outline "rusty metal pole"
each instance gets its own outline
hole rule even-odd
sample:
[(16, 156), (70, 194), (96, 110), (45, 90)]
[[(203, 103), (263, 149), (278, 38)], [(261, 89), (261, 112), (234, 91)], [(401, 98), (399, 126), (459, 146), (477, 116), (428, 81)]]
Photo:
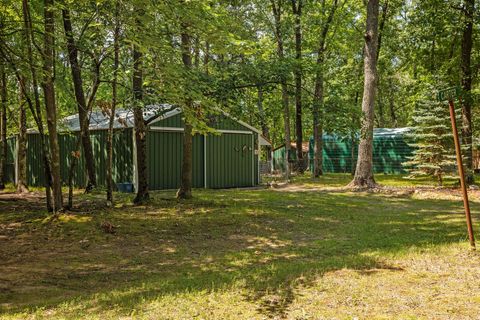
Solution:
[(467, 225), (468, 232), (470, 245), (472, 250), (476, 249), (472, 223), (471, 215), (465, 178), (462, 160), (461, 149), (460, 144), (456, 122), (455, 111), (453, 99), (448, 99), (450, 114), (452, 129), (454, 140), (456, 153), (457, 165), (460, 178), (462, 193)]

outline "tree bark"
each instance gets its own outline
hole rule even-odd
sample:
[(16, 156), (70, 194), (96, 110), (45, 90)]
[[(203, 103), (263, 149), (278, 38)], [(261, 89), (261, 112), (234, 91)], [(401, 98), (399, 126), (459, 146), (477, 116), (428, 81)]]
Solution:
[(62, 14), (64, 28), (67, 47), (69, 60), (74, 88), (75, 97), (77, 104), (77, 108), (79, 116), (80, 130), (80, 134), (85, 161), (85, 165), (88, 179), (86, 187), (86, 193), (96, 187), (96, 183), (95, 164), (90, 136), (87, 104), (83, 88), (83, 82), (81, 72), (81, 68), (78, 61), (78, 49), (74, 38), (69, 10), (63, 9)]
[(107, 203), (111, 205), (113, 204), (113, 159), (113, 131), (117, 100), (117, 83), (118, 79), (119, 57), (119, 46), (120, 28), (120, 24), (118, 19), (119, 13), (119, 1), (116, 1), (115, 8), (115, 23), (113, 39), (114, 43), (114, 61), (113, 70), (112, 93), (112, 104), (110, 109), (109, 128), (107, 140), (107, 147), (108, 151), (107, 160)]
[[(17, 142), (18, 146), (16, 156), (17, 167), (16, 186), (17, 193), (24, 193), (28, 192), (27, 173), (27, 126), (26, 111), (25, 106), (26, 100), (24, 92), (21, 90), (19, 90), (19, 111), (18, 122), (19, 132), (17, 136)], [(25, 78), (20, 79), (19, 87), (23, 88), (27, 87), (25, 83)]]
[(364, 76), (364, 89), (362, 105), (362, 119), (360, 137), (360, 141), (356, 171), (353, 179), (349, 186), (353, 187), (372, 188), (376, 186), (373, 173), (373, 136), (374, 114), (374, 108), (377, 79), (377, 64), (378, 28), (379, 0), (369, 0), (367, 6), (367, 20), (365, 38)]
[[(35, 108), (29, 104), (31, 111), (39, 133), (42, 150), (42, 157), (44, 168), (45, 182), (44, 182), (46, 197), (46, 203), (47, 209), (50, 213), (53, 207), (52, 202), (51, 188), (52, 184), (51, 167), (47, 142), (47, 137), (45, 133), (41, 108), (41, 104), (38, 87), (38, 82), (36, 72), (36, 68), (34, 64), (32, 45), (34, 36), (29, 6), (28, 5), (28, 0), (22, 0), (22, 8), (25, 26), (25, 36), (28, 62), (30, 70), (35, 104)], [(25, 92), (26, 90), (21, 88)]]
[(324, 92), (324, 79), (323, 74), (324, 52), (324, 48), (323, 44), (322, 44), (317, 57), (317, 69), (315, 82), (315, 86), (313, 106), (313, 124), (314, 146), (313, 176), (313, 177), (317, 178), (323, 174), (323, 115), (321, 115), (323, 110)]
[[(381, 48), (385, 24), (387, 20), (388, 16), (388, 0), (385, 0), (381, 6), (382, 13), (379, 24), (378, 39), (378, 43), (377, 48), (376, 57), (377, 65), (379, 59)], [(378, 92), (378, 127), (382, 128), (385, 126), (384, 107), (381, 97), (382, 92), (380, 90), (380, 76), (377, 80), (379, 83), (377, 84)]]
[[(192, 127), (186, 115), (184, 121), (183, 150), (181, 180), (180, 188), (177, 192), (177, 199), (187, 199), (192, 198), (192, 152), (193, 154), (192, 145)], [(181, 43), (182, 55), (182, 60), (187, 76), (192, 67), (191, 44), (191, 37), (188, 33), (185, 25), (182, 25)], [(192, 108), (192, 101), (188, 94), (186, 94), (185, 108), (191, 110)]]
[(296, 111), (295, 115), (296, 131), (296, 142), (297, 164), (297, 170), (301, 173), (305, 171), (305, 166), (303, 152), (303, 138), (302, 109), (302, 41), (301, 18), (303, 5), (302, 0), (291, 0), (293, 13), (295, 16), (295, 57), (296, 63), (294, 71), (295, 83), (295, 99)]
[[(323, 174), (323, 115), (324, 93), (324, 78), (323, 69), (327, 35), (334, 17), (334, 15), (338, 5), (338, 0), (334, 0), (328, 16), (324, 24), (323, 24), (319, 39), (317, 54), (315, 84), (313, 104), (313, 122), (314, 144), (313, 175), (314, 179)], [(323, 14), (326, 10), (323, 3), (322, 12)]]
[(143, 56), (136, 44), (134, 45), (133, 50), (134, 71), (133, 72), (133, 86), (134, 104), (133, 111), (134, 115), (135, 135), (136, 148), (137, 150), (136, 155), (138, 183), (138, 188), (136, 196), (134, 200), (134, 204), (141, 204), (149, 200), (148, 178), (146, 152), (146, 127), (143, 115), (143, 73), (142, 60)]
[(5, 69), (5, 62), (0, 60), (0, 78), (1, 84), (0, 93), (1, 97), (0, 114), (0, 190), (5, 189), (5, 185), (7, 181), (6, 173), (7, 157), (7, 119), (6, 115), (8, 99), (7, 90), (7, 79)]
[(461, 46), (461, 67), (462, 77), (461, 82), (464, 95), (462, 98), (462, 138), (465, 148), (466, 166), (468, 169), (468, 175), (467, 179), (469, 183), (473, 183), (473, 174), (472, 133), (472, 99), (471, 95), (472, 83), (472, 78), (471, 57), (473, 42), (473, 35), (474, 13), (475, 0), (464, 0), (463, 8), (464, 18), (465, 19)]
[(188, 199), (192, 198), (192, 126), (186, 122), (185, 123), (184, 127), (183, 144), (182, 171), (181, 176), (181, 184), (176, 196), (179, 199)]
[(44, 60), (43, 71), (43, 85), (45, 105), (49, 135), (48, 134), (51, 156), (51, 163), (53, 194), (53, 212), (57, 212), (61, 210), (63, 205), (62, 185), (60, 171), (60, 160), (58, 139), (57, 132), (57, 111), (55, 98), (54, 77), (54, 60), (55, 62), (54, 47), (54, 0), (44, 0), (44, 23), (45, 27), (44, 34), (44, 49), (43, 56)]
[[(284, 127), (285, 157), (285, 178), (288, 183), (290, 175), (289, 156), (291, 147), (290, 128), (290, 121), (289, 98), (287, 83), (287, 76), (283, 71), (280, 75), (280, 79), (282, 95), (282, 99)], [(277, 55), (281, 63), (283, 63), (285, 58), (284, 55), (284, 51), (283, 34), (281, 28), (282, 18), (281, 3), (277, 4), (275, 0), (270, 0), (271, 2), (273, 15), (275, 20), (274, 31), (277, 43)]]

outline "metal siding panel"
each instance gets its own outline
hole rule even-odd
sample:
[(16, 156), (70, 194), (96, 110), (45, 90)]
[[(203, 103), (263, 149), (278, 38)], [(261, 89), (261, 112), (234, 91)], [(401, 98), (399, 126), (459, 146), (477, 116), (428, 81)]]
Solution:
[(216, 129), (221, 130), (237, 130), (248, 131), (252, 132), (252, 130), (246, 127), (245, 127), (238, 122), (229, 117), (226, 116), (222, 114), (223, 115), (218, 115), (213, 118), (214, 122), (209, 124), (211, 125), (210, 126)]
[[(113, 153), (112, 176), (114, 183), (133, 182), (133, 158), (132, 160), (133, 152), (132, 129), (122, 129), (120, 130), (115, 130), (113, 138)], [(106, 177), (105, 182), (106, 184)], [(106, 134), (105, 137), (106, 140)]]
[(202, 188), (204, 185), (204, 155), (203, 151), (204, 135), (195, 134), (193, 138), (193, 164), (192, 173), (193, 187), (198, 188)]
[(28, 134), (27, 137), (27, 181), (28, 185), (33, 186), (43, 186), (45, 179), (43, 169), (43, 165), (41, 147), (40, 138), (39, 134)]
[[(132, 135), (132, 129), (115, 130), (114, 135), (113, 175), (114, 183), (121, 182), (132, 182), (133, 178), (133, 169), (132, 154), (133, 150)], [(28, 136), (27, 156), (28, 184), (34, 186), (43, 186), (45, 181), (43, 163), (43, 153), (39, 134), (31, 133)], [(106, 177), (107, 155), (106, 141), (108, 133), (105, 129), (91, 132), (92, 150), (94, 155), (95, 167), (98, 186), (106, 186)], [(69, 170), (72, 159), (71, 152), (76, 149), (78, 140), (78, 133), (74, 134), (59, 134), (58, 139), (60, 151), (60, 169), (63, 184), (68, 184), (68, 180)], [(85, 187), (86, 183), (86, 179), (85, 160), (83, 155), (83, 151), (80, 146), (81, 157), (78, 161), (74, 173), (73, 180), (75, 187)]]
[(157, 127), (174, 127), (183, 128), (184, 125), (182, 117), (182, 114), (178, 114), (171, 117), (153, 123), (152, 126)]
[(153, 168), (150, 164), (153, 162), (151, 160), (152, 156), (152, 152), (153, 148), (151, 146), (151, 141), (153, 138), (152, 133), (151, 131), (147, 131), (146, 136), (146, 148), (147, 160), (149, 173), (148, 177), (149, 187), (150, 189), (155, 190), (155, 185), (154, 176), (152, 173)]
[[(58, 137), (60, 153), (60, 167), (62, 182), (64, 185), (68, 185), (69, 170), (72, 159), (71, 153), (77, 149), (78, 139), (79, 139), (78, 134), (59, 134)], [(73, 173), (73, 182), (74, 186), (79, 187), (85, 187), (86, 183), (86, 171), (85, 166), (84, 153), (81, 144), (80, 147), (80, 151), (81, 155), (77, 162), (75, 169)]]

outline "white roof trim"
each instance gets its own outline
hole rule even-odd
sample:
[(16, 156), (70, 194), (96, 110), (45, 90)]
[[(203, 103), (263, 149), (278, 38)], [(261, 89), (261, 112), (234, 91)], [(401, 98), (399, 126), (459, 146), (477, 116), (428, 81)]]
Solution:
[(266, 139), (261, 133), (259, 136), (259, 145), (262, 146), (271, 146), (271, 142)]

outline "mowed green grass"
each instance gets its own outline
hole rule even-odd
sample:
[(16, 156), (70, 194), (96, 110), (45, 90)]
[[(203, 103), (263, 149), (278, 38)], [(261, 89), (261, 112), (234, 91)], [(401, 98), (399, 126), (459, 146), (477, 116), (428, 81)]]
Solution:
[[(198, 319), (403, 319), (474, 319), (480, 312), (480, 257), (468, 249), (464, 216), (458, 191), (407, 194), (349, 192), (337, 187), (348, 181), (348, 175), (328, 175), (317, 182), (305, 177), (294, 178), (293, 187), (309, 186), (301, 191), (294, 188), (247, 190), (195, 190), (195, 200), (176, 202), (174, 191), (152, 192), (153, 200), (149, 205), (140, 207), (130, 205), (131, 196), (116, 194), (118, 202), (116, 208), (106, 209), (98, 205), (103, 195), (79, 196), (84, 212), (64, 215), (52, 221), (39, 204), (0, 201), (0, 319), (7, 319)], [(105, 220), (115, 226), (115, 234), (105, 233), (100, 226)], [(479, 221), (480, 205), (472, 194), (474, 218)], [(399, 177), (385, 178), (382, 183), (395, 185)]]

